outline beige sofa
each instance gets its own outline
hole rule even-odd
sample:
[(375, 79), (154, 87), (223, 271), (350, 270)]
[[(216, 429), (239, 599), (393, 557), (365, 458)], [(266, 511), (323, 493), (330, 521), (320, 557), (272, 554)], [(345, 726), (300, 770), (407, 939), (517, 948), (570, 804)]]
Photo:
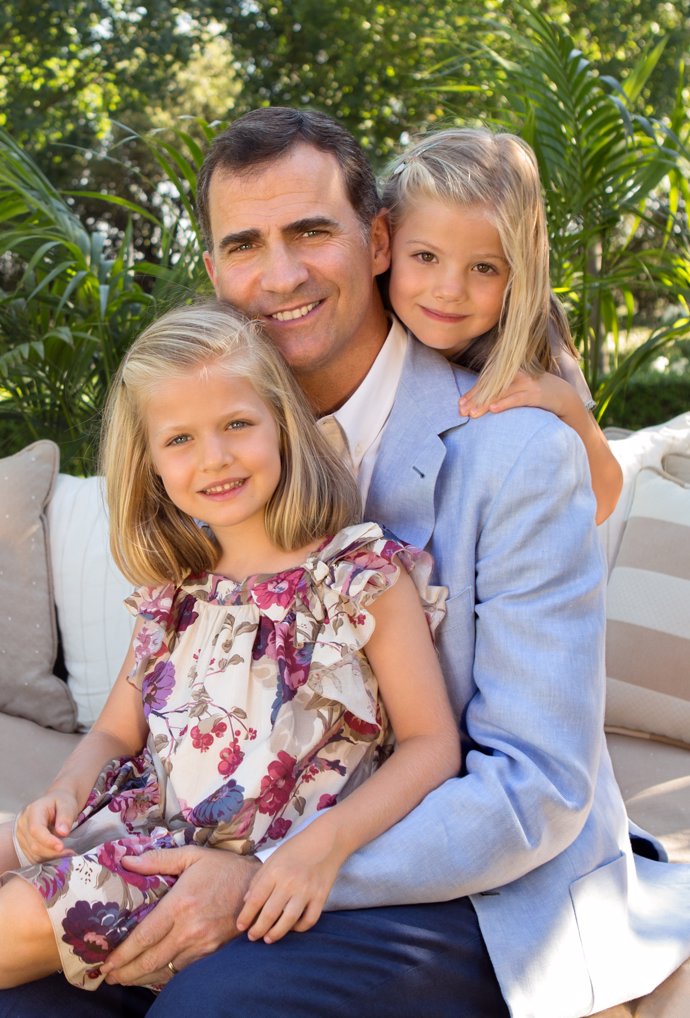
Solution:
[[(100, 481), (96, 478), (81, 479), (59, 474), (58, 449), (52, 442), (40, 442), (0, 462), (0, 819), (6, 818), (42, 789), (97, 714), (120, 665), (133, 623), (121, 604), (130, 587), (110, 561)], [(661, 426), (630, 434), (614, 431), (608, 436), (624, 471), (624, 489), (615, 513), (599, 530), (609, 565), (607, 661), (607, 738), (614, 765), (632, 819), (659, 837), (673, 861), (690, 861), (690, 411)], [(602, 1012), (602, 1018), (687, 1018), (690, 1013), (690, 962), (649, 997)]]

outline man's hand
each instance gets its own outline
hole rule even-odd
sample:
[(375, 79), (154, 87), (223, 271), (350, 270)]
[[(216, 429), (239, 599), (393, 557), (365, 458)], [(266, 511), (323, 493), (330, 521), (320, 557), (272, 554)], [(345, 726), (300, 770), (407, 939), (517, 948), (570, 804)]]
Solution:
[(179, 879), (157, 905), (112, 953), (102, 968), (107, 982), (128, 985), (149, 985), (167, 982), (171, 978), (170, 961), (178, 971), (210, 953), (239, 934), (235, 921), (252, 878), (261, 864), (256, 858), (218, 849), (190, 846), (182, 848), (162, 849), (124, 858), (123, 865), (137, 873), (177, 875)]

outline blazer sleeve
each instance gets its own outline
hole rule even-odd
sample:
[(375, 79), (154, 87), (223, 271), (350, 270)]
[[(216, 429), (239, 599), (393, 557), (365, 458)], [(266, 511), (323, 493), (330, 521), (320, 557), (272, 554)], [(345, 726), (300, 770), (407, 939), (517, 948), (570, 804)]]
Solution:
[[(604, 682), (604, 564), (594, 524), (594, 507), (584, 449), (574, 432), (547, 416), (540, 428), (535, 428), (497, 480), (495, 457), (483, 455), (481, 471), (472, 474), (472, 496), (466, 482), (454, 511), (473, 518), (474, 534), (458, 522), (458, 535), (476, 546), (475, 649), (471, 689), (464, 720), (469, 747), (462, 776), (445, 782), (399, 823), (351, 857), (343, 867), (329, 899), (328, 909), (446, 900), (492, 889), (514, 880), (559, 854), (576, 839), (589, 814), (603, 740)], [(460, 685), (447, 649), (443, 667), (457, 705)]]

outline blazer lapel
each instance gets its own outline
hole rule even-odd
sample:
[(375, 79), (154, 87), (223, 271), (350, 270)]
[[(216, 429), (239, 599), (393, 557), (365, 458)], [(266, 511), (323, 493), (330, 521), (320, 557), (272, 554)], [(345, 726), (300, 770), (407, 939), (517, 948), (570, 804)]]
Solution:
[(366, 518), (383, 523), (399, 537), (423, 549), (431, 538), (435, 521), (434, 497), (437, 478), (446, 454), (445, 446), (440, 436), (450, 430), (463, 426), (468, 419), (459, 415), (457, 404), (459, 393), (453, 368), (446, 360), (415, 341), (411, 340), (396, 397), (380, 446), (366, 504)]

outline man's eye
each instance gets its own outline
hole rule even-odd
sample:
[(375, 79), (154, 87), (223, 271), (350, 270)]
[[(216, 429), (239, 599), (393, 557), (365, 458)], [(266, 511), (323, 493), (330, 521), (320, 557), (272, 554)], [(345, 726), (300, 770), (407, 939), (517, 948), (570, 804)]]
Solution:
[(321, 228), (314, 228), (304, 232), (303, 236), (307, 238), (314, 238), (318, 237), (327, 236), (327, 231)]

